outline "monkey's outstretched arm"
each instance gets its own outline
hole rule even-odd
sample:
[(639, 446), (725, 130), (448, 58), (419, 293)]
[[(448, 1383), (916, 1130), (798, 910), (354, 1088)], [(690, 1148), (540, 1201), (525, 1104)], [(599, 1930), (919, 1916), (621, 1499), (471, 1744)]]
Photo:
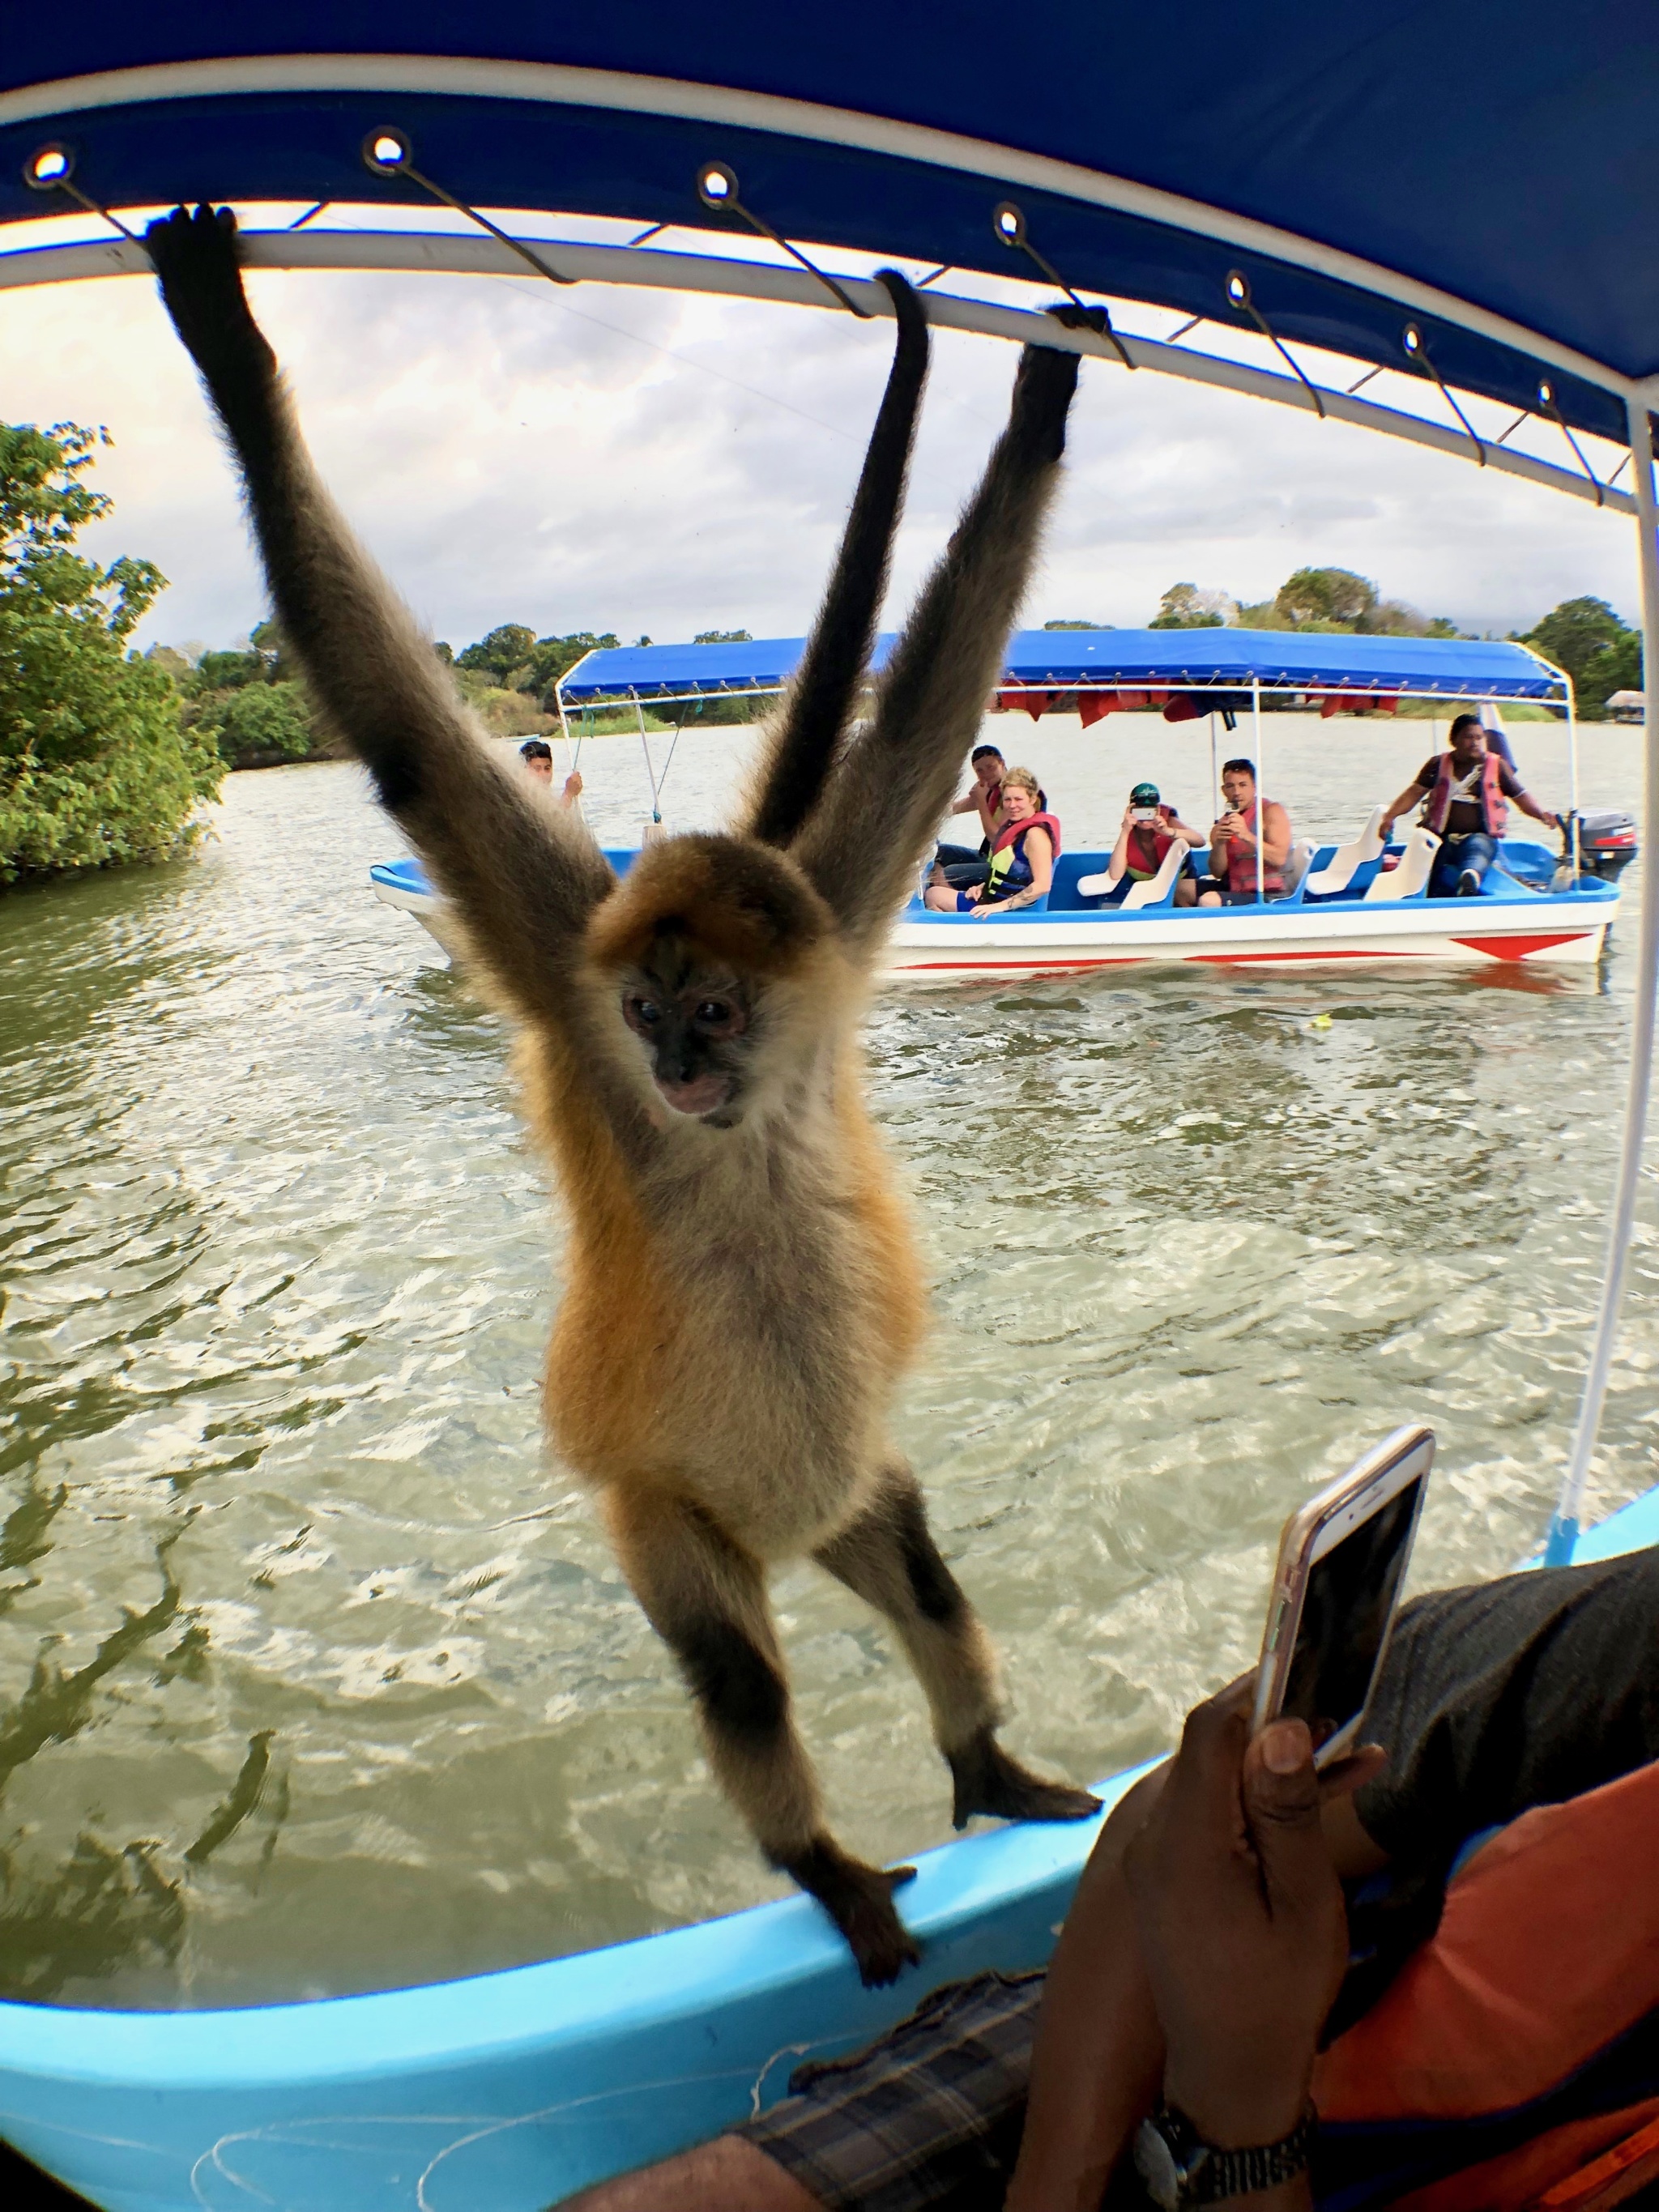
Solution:
[(899, 331), (895, 356), (830, 586), (785, 707), (783, 719), (761, 773), (750, 828), (752, 835), (773, 845), (787, 845), (809, 816), (833, 763), (872, 642), (874, 626), (885, 591), (891, 544), (902, 501), (929, 355), (929, 332), (919, 297), (906, 280), (890, 268), (877, 275), (892, 298)]
[[(870, 956), (915, 881), (918, 865), (946, 809), (1001, 663), (1009, 632), (1029, 579), (1046, 514), (1055, 488), (1080, 361), (1075, 354), (1028, 345), (1020, 360), (1009, 422), (944, 555), (922, 591), (884, 673), (873, 720), (836, 764), (821, 801), (791, 850), (836, 911), (853, 949)], [(1079, 310), (1056, 311), (1069, 323)]]
[(145, 239), (173, 324), (196, 362), (238, 460), (277, 617), (325, 712), (370, 769), (382, 801), (426, 858), (501, 987), (526, 1014), (560, 1022), (570, 1015), (567, 975), (587, 915), (615, 880), (587, 832), (487, 754), (431, 647), (336, 509), (307, 453), (271, 349), (252, 318), (244, 293), (234, 215), (203, 207), (151, 223)]

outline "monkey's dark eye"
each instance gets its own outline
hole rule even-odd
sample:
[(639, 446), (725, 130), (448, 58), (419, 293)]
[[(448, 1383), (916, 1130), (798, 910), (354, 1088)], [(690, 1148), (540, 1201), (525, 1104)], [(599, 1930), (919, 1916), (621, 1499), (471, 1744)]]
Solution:
[(727, 1003), (711, 1000), (700, 1002), (696, 1008), (696, 1018), (699, 1022), (713, 1026), (725, 1025), (731, 1018), (732, 1010)]
[(654, 1002), (636, 996), (629, 1001), (627, 1011), (633, 1023), (638, 1027), (647, 1028), (655, 1026), (662, 1018), (661, 1010)]

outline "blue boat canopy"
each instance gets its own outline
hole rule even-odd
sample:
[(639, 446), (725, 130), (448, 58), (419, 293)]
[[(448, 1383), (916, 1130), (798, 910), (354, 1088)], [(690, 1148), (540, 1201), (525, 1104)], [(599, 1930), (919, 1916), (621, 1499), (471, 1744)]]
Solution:
[[(616, 0), (603, 8), (495, 0), (463, 10), (428, 0), (289, 0), (282, 9), (88, 0), (76, 9), (9, 7), (0, 58), (0, 225), (66, 209), (68, 185), (99, 207), (141, 207), (186, 198), (434, 205), (422, 176), (467, 204), (758, 234), (1002, 276), (1034, 275), (1020, 236), (994, 211), (1015, 202), (1029, 242), (1070, 285), (1402, 368), (1621, 441), (1659, 367), (1659, 228), (1649, 219), (1659, 168), (1659, 13), (1648, 0), (1516, 0), (1496, 11), (1484, 0), (1373, 0), (1361, 21), (1322, 0), (1282, 0), (1267, 14), (1224, 0), (1103, 7), (1097, 0), (960, 0), (949, 10), (842, 0), (831, 11), (758, 0)], [(409, 158), (371, 177), (361, 150), (385, 129), (401, 132)], [(732, 180), (715, 213), (697, 186), (714, 163)]]
[[(1025, 630), (1011, 638), (1001, 682), (1005, 690), (1061, 694), (1121, 690), (1248, 691), (1259, 684), (1271, 703), (1284, 703), (1283, 694), (1412, 695), (1566, 702), (1570, 685), (1562, 673), (1524, 645), (1507, 641), (1273, 632), (1217, 628), (1179, 630)], [(587, 654), (557, 687), (568, 707), (609, 700), (684, 698), (776, 690), (789, 680), (806, 641), (790, 638), (599, 650)], [(872, 658), (878, 670), (893, 641), (884, 635)]]

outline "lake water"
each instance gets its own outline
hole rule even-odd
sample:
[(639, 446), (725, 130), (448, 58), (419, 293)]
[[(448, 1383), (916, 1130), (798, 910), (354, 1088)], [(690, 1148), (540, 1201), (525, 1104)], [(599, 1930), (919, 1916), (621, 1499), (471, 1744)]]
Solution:
[[(0, 1605), (0, 1990), (62, 2003), (216, 2006), (408, 1984), (538, 1959), (723, 1911), (780, 1890), (704, 1774), (679, 1684), (611, 1562), (584, 1498), (538, 1441), (538, 1373), (557, 1283), (558, 1230), (504, 1079), (504, 1036), (410, 921), (371, 900), (366, 868), (401, 848), (349, 765), (234, 776), (198, 859), (0, 898), (6, 1310)], [(1160, 1750), (1193, 1697), (1250, 1660), (1277, 1528), (1298, 1498), (1401, 1419), (1432, 1420), (1442, 1449), (1414, 1577), (1420, 1587), (1502, 1570), (1539, 1539), (1560, 1475), (1598, 1280), (1622, 1086), (1634, 913), (1601, 973), (1565, 981), (1528, 969), (1116, 970), (1096, 979), (887, 996), (869, 1024), (874, 1108), (915, 1194), (936, 1288), (937, 1329), (897, 1424), (930, 1494), (942, 1543), (1006, 1654), (1018, 1751), (1083, 1780)], [(776, 1585), (805, 1727), (842, 1838), (868, 1856), (897, 1856), (948, 1835), (949, 1791), (909, 1674), (854, 1599), (805, 1567)], [(1150, 772), (1191, 817), (1208, 819), (1207, 728), (1000, 718), (993, 734), (1041, 772), (1074, 846), (1110, 840), (1129, 782)], [(1273, 721), (1268, 783), (1307, 835), (1349, 834), (1431, 750), (1428, 726)], [(1659, 1281), (1650, 1227), (1638, 1249), (1595, 1480), (1598, 1512), (1655, 1480)], [(715, 823), (750, 738), (737, 730), (684, 738), (664, 800), (678, 827)], [(636, 743), (611, 738), (586, 749), (589, 818), (609, 840), (635, 836), (647, 793)], [(1583, 737), (1584, 803), (1634, 803), (1641, 733), (1596, 728)], [(1563, 732), (1525, 724), (1513, 732), (1533, 788), (1565, 800)]]

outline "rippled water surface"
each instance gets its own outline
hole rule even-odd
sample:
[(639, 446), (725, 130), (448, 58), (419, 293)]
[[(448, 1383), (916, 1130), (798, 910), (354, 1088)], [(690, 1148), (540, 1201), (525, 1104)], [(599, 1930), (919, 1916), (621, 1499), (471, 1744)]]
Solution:
[[(0, 898), (6, 1313), (0, 1601), (0, 1988), (66, 2003), (220, 2004), (420, 1981), (550, 1955), (726, 1910), (777, 1889), (703, 1773), (682, 1693), (571, 1481), (538, 1443), (537, 1370), (557, 1285), (557, 1224), (511, 1110), (501, 1027), (436, 960), (415, 923), (370, 900), (366, 866), (399, 848), (349, 766), (236, 775), (198, 860)], [(1114, 971), (1101, 979), (889, 996), (869, 1028), (875, 1108), (915, 1194), (937, 1287), (937, 1330), (898, 1425), (929, 1490), (944, 1545), (1006, 1652), (1021, 1750), (1084, 1778), (1157, 1750), (1194, 1694), (1250, 1657), (1276, 1529), (1295, 1500), (1400, 1419), (1432, 1419), (1443, 1455), (1418, 1560), (1419, 1584), (1501, 1569), (1538, 1538), (1559, 1474), (1597, 1280), (1621, 1089), (1634, 909), (1602, 974), (1563, 982), (1529, 970)], [(777, 1584), (803, 1716), (840, 1832), (866, 1855), (896, 1856), (947, 1833), (949, 1798), (914, 1683), (854, 1599), (804, 1568)], [(1009, 748), (1040, 769), (1075, 844), (1109, 836), (1129, 781), (1149, 769), (1203, 819), (1208, 743), (1154, 724), (1019, 723)], [(1345, 832), (1411, 777), (1428, 730), (1277, 724), (1270, 781), (1309, 833)], [(1638, 1249), (1596, 1480), (1601, 1510), (1653, 1481), (1656, 1278), (1647, 1242)], [(686, 738), (665, 803), (681, 827), (718, 819), (746, 733)], [(590, 819), (611, 838), (635, 830), (646, 790), (636, 746), (611, 739), (587, 750)], [(1585, 801), (1634, 801), (1640, 733), (1588, 732)], [(1561, 732), (1523, 725), (1514, 734), (1539, 794), (1565, 798)]]

